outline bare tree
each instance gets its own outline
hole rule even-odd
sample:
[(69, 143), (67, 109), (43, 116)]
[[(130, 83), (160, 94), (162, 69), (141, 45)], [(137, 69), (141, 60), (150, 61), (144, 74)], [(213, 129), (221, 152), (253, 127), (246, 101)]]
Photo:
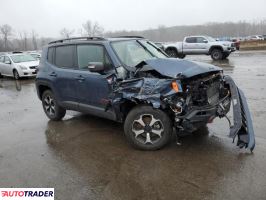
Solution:
[(32, 32), (32, 36), (31, 34), (32, 38), (32, 42), (33, 48), (35, 50), (37, 50), (38, 46), (37, 43), (37, 39), (38, 35), (33, 29)]
[(4, 26), (3, 24), (0, 28), (0, 31), (3, 36), (4, 44), (4, 50), (8, 50), (8, 40), (9, 38), (12, 34), (12, 27), (10, 25), (6, 24)]
[(94, 22), (93, 24), (90, 20), (87, 20), (86, 23), (85, 23), (82, 25), (84, 30), (85, 30), (86, 34), (91, 37), (94, 36), (99, 36), (103, 35), (104, 29), (103, 27), (98, 24), (98, 22)]
[(23, 50), (28, 50), (28, 35), (26, 31), (21, 32), (19, 33), (20, 39), (20, 49)]
[(63, 28), (60, 32), (61, 36), (65, 38), (70, 38), (70, 37), (75, 31), (76, 30), (72, 30), (65, 28)]

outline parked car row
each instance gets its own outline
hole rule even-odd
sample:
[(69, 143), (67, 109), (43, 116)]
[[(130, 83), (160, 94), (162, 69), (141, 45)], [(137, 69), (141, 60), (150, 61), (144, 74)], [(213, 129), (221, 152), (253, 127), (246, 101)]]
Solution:
[(265, 40), (266, 38), (265, 38), (261, 35), (254, 35), (246, 37), (245, 41), (246, 40), (249, 40), (247, 41), (252, 40)]
[(1, 55), (0, 56), (0, 77), (5, 76), (10, 76), (15, 78), (16, 80), (22, 77), (32, 77), (36, 76), (37, 72), (37, 68), (39, 64), (39, 58), (37, 57), (41, 54), (34, 53), (34, 56), (30, 53), (17, 52), (14, 52), (10, 53), (5, 53)]

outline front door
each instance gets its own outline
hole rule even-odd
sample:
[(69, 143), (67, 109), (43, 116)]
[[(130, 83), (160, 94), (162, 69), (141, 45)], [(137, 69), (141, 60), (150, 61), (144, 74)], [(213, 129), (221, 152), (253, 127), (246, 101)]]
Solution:
[(202, 37), (197, 37), (196, 42), (196, 49), (197, 47), (196, 51), (199, 53), (197, 54), (207, 54), (208, 52), (208, 42), (206, 38)]
[(13, 76), (12, 67), (11, 61), (9, 57), (7, 56), (3, 56), (3, 63), (1, 63), (1, 72), (3, 75), (12, 76)]
[[(79, 69), (77, 70), (79, 74), (75, 77), (77, 80), (77, 96), (79, 104), (79, 108), (82, 110), (88, 110), (88, 112), (96, 115), (112, 119), (114, 116), (111, 110), (105, 112), (110, 102), (109, 100), (109, 96), (112, 91), (112, 76), (114, 72), (114, 68), (107, 53), (103, 45), (87, 44), (83, 44), (81, 45), (77, 45), (77, 60)], [(91, 62), (98, 62), (102, 63), (105, 67), (104, 71), (100, 73), (93, 72), (89, 72), (88, 65)]]
[(196, 49), (198, 48), (197, 45), (196, 41), (196, 37), (187, 37), (183, 43), (183, 53), (186, 54), (192, 54), (196, 53)]
[(4, 56), (0, 56), (0, 74), (3, 74), (4, 66)]

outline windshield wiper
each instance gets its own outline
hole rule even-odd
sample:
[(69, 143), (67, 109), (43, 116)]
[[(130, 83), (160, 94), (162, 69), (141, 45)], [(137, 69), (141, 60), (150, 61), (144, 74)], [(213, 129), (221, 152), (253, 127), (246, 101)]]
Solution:
[(155, 49), (163, 54), (168, 57), (168, 56), (163, 50), (152, 43), (148, 41), (147, 42), (148, 44), (155, 48)]
[(145, 50), (147, 52), (153, 57), (157, 57), (150, 51), (149, 50), (149, 49), (138, 40), (136, 40)]

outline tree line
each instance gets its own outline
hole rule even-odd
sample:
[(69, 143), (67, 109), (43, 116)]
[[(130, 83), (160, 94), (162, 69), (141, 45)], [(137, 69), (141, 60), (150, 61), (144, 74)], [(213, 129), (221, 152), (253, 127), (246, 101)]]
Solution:
[[(242, 37), (255, 34), (266, 35), (266, 19), (258, 21), (250, 22), (245, 21), (220, 23), (214, 22), (201, 25), (178, 26), (168, 27), (161, 25), (154, 29), (149, 29), (141, 31), (128, 31), (124, 30), (120, 31), (104, 31), (104, 28), (99, 23), (88, 20), (82, 24), (81, 28), (77, 30), (65, 27), (61, 29), (59, 33), (62, 38), (68, 38), (74, 36), (101, 36), (110, 37), (130, 35), (142, 36), (151, 40), (161, 42), (178, 41), (182, 40), (184, 36), (191, 35), (209, 35), (215, 37)], [(22, 32), (16, 32), (14, 28), (7, 24), (3, 24), (5, 25), (0, 25), (0, 51), (21, 51), (38, 50), (51, 41), (59, 38), (52, 38), (48, 36), (46, 37), (40, 36), (37, 32), (33, 30), (29, 32), (24, 31)]]
[(179, 26), (167, 27), (163, 25), (158, 26), (158, 28), (154, 29), (149, 29), (141, 31), (125, 31), (107, 32), (104, 34), (111, 37), (121, 35), (137, 35), (142, 36), (149, 39), (153, 41), (161, 42), (180, 41), (186, 36), (193, 35), (208, 35), (216, 38), (223, 37), (233, 37), (237, 38), (244, 37), (252, 35), (266, 35), (266, 19), (258, 21), (250, 22), (243, 21), (235, 22), (216, 23), (218, 22), (207, 23), (202, 25), (193, 25), (185, 26), (187, 25)]

